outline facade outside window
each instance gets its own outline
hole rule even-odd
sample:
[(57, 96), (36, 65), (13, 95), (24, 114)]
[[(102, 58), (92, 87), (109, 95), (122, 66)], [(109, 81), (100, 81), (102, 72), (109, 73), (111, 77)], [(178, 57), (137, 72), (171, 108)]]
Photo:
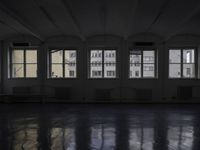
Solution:
[(12, 50), (11, 48), (10, 61), (10, 77), (13, 78), (36, 78), (37, 76), (37, 50), (35, 49), (17, 48), (13, 48)]
[(54, 50), (50, 50), (49, 59), (49, 77), (52, 78), (76, 78), (77, 76), (77, 54), (76, 50), (70, 50), (56, 49), (52, 49)]
[(138, 49), (140, 50), (135, 49), (133, 50), (131, 50), (129, 56), (129, 78), (155, 78), (156, 76), (156, 51), (154, 50), (144, 50)]
[(101, 50), (91, 50), (90, 52), (89, 69), (89, 78), (116, 78), (116, 50), (105, 50), (99, 49)]
[(188, 49), (170, 49), (169, 52), (169, 78), (195, 78), (195, 49), (190, 49), (190, 48)]

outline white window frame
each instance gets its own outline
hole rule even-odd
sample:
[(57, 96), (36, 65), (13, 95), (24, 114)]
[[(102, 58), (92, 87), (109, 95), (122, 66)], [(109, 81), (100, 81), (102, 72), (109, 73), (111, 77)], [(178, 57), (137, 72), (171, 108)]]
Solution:
[[(14, 79), (34, 79), (38, 78), (38, 47), (10, 47), (9, 50), (9, 74), (8, 72), (9, 77), (7, 78)], [(22, 50), (23, 52), (24, 58), (22, 59), (24, 59), (23, 63), (13, 63), (12, 56), (14, 50)], [(24, 74), (23, 77), (13, 77), (13, 64), (23, 64), (24, 68), (23, 73)], [(36, 59), (37, 57), (36, 63), (27, 63), (26, 60), (26, 51), (30, 50), (28, 51), (32, 50), (36, 50), (37, 54), (37, 56)], [(37, 66), (37, 68), (36, 77), (27, 77), (26, 74), (27, 70), (26, 69), (26, 65), (28, 64), (36, 64)]]
[[(151, 48), (153, 47), (147, 48), (136, 47), (134, 48), (129, 49), (128, 58), (128, 78), (131, 79), (135, 80), (140, 79), (157, 79), (158, 77), (158, 56), (157, 58), (158, 54), (158, 50), (155, 48)], [(137, 63), (135, 63), (131, 63), (130, 60), (131, 51), (134, 51), (132, 50), (137, 50), (141, 51), (141, 63), (138, 63), (139, 64), (141, 65), (141, 77), (130, 77), (130, 67), (131, 65), (135, 65), (136, 67)], [(143, 63), (143, 52), (146, 51), (154, 51), (154, 63), (148, 63), (150, 64), (154, 64), (154, 77), (145, 77), (143, 76), (144, 68), (144, 64), (148, 64), (147, 63)], [(132, 73), (133, 75), (133, 72)]]
[[(88, 53), (88, 63), (87, 67), (88, 71), (88, 79), (98, 80), (100, 79), (104, 79), (108, 80), (117, 79), (119, 78), (118, 71), (118, 62), (119, 64), (118, 59), (119, 61), (118, 56), (118, 50), (115, 48), (109, 48), (105, 47), (107, 48), (97, 47), (91, 47), (93, 48), (89, 48)], [(96, 77), (98, 78), (92, 77), (91, 76), (91, 66), (92, 62), (91, 64), (90, 61), (93, 56), (91, 58), (91, 51), (95, 51), (96, 50), (101, 50), (102, 52), (102, 77)], [(115, 63), (111, 63), (110, 65), (115, 64), (115, 73), (116, 71), (115, 77), (105, 77), (104, 67), (106, 66), (103, 66), (107, 64), (105, 63), (104, 62), (104, 52), (107, 51), (115, 51)]]
[[(193, 47), (172, 47), (168, 49), (168, 75), (168, 79), (194, 79), (198, 78), (198, 53), (197, 48)], [(194, 69), (195, 67), (195, 72), (194, 77), (183, 77), (183, 65), (186, 64), (188, 64), (183, 62), (183, 50), (187, 50), (185, 49), (194, 49), (194, 63), (188, 63), (189, 64), (193, 64), (195, 65)], [(179, 63), (170, 63), (169, 61), (170, 57), (169, 59), (170, 55), (170, 50), (180, 50), (181, 52), (181, 59), (180, 57), (181, 62)], [(181, 72), (180, 73), (180, 77), (171, 77), (169, 76), (170, 74), (170, 64), (180, 64), (181, 68), (180, 67)]]
[[(78, 67), (78, 58), (77, 60), (78, 56), (78, 50), (75, 48), (49, 48), (48, 51), (48, 78), (51, 79), (77, 79), (78, 77), (78, 71), (77, 73), (78, 69), (77, 69)], [(69, 64), (67, 63), (65, 63), (65, 51), (76, 51), (76, 63), (75, 61), (76, 67), (76, 76), (74, 77), (66, 77), (65, 74), (65, 64)], [(62, 63), (52, 63), (51, 58), (51, 50), (59, 50), (57, 51), (61, 50), (63, 53), (63, 59)], [(61, 64), (62, 66), (62, 77), (53, 77), (51, 76), (52, 64)]]

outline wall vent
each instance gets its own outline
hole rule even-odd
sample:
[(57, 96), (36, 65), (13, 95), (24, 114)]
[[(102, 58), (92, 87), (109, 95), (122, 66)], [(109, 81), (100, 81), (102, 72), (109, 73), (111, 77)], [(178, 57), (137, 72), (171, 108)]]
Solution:
[(152, 46), (156, 44), (153, 42), (136, 42), (135, 41), (134, 46)]
[(30, 43), (28, 42), (13, 42), (12, 45), (14, 47), (26, 47), (30, 46)]

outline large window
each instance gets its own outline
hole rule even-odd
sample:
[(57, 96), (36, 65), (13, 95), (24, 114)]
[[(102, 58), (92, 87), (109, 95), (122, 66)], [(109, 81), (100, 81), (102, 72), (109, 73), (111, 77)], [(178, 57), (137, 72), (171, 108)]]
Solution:
[(55, 50), (50, 50), (49, 61), (50, 61), (49, 70), (49, 77), (52, 78), (76, 78), (77, 76), (77, 55), (76, 50), (69, 50), (53, 49)]
[(37, 50), (35, 49), (12, 49), (11, 52), (11, 59), (10, 77), (13, 78), (36, 78), (37, 76)]
[(92, 78), (116, 78), (116, 50), (91, 50), (90, 52), (90, 56), (89, 71), (90, 69), (89, 77)]
[(156, 76), (156, 51), (154, 50), (139, 50), (135, 49), (130, 51), (129, 60), (129, 78), (155, 78)]
[(195, 49), (170, 49), (169, 52), (169, 78), (194, 78), (195, 76)]

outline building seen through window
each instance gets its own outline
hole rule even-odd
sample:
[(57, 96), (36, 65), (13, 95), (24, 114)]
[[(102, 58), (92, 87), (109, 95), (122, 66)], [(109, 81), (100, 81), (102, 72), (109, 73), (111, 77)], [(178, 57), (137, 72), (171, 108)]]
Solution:
[(35, 49), (12, 49), (11, 52), (10, 73), (11, 78), (36, 78), (37, 76), (37, 50)]
[(155, 50), (132, 50), (130, 51), (129, 60), (129, 78), (154, 78), (155, 76)]
[(77, 65), (77, 57), (76, 50), (62, 50), (58, 49), (60, 50), (50, 50), (50, 55), (49, 62), (50, 60), (49, 73), (49, 77), (52, 78), (76, 78), (77, 74), (76, 67), (77, 69), (76, 63)]
[(90, 53), (90, 72), (89, 77), (92, 78), (116, 78), (116, 50), (91, 50)]
[(194, 78), (195, 76), (195, 50), (193, 49), (170, 49), (169, 52), (169, 78)]

